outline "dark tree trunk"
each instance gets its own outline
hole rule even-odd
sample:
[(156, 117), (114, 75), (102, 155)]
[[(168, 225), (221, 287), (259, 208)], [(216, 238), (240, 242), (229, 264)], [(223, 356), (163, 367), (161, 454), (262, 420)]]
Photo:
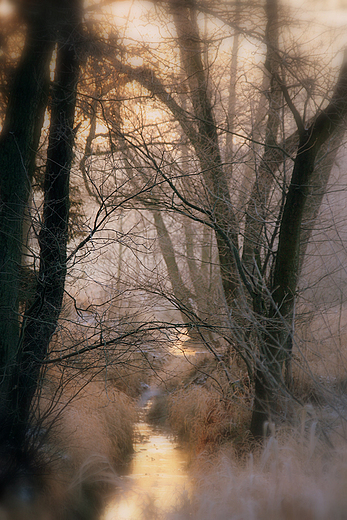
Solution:
[(308, 129), (300, 128), (300, 139), (291, 180), (287, 195), (280, 227), (278, 248), (276, 258), (272, 289), (272, 300), (269, 313), (267, 329), (264, 335), (264, 347), (261, 362), (262, 378), (256, 383), (259, 395), (255, 395), (255, 404), (252, 421), (253, 434), (257, 436), (262, 428), (259, 423), (266, 418), (261, 419), (261, 414), (267, 414), (267, 419), (272, 419), (280, 400), (279, 392), (283, 389), (283, 366), (291, 355), (290, 349), (292, 342), (287, 340), (292, 334), (292, 316), (300, 269), (300, 253), (302, 226), (303, 219), (310, 194), (310, 187), (317, 155), (326, 141), (337, 132), (341, 131), (341, 125), (344, 125), (347, 111), (347, 61), (342, 66), (332, 99), (326, 109), (318, 115)]
[(31, 308), (25, 313), (22, 334), (22, 347), (18, 352), (14, 371), (11, 397), (12, 409), (16, 410), (18, 422), (25, 428), (29, 420), (30, 405), (35, 394), (43, 361), (47, 354), (49, 343), (55, 331), (62, 306), (66, 272), (66, 251), (68, 235), (69, 201), (69, 182), (74, 135), (73, 129), (79, 64), (77, 47), (69, 42), (60, 44), (57, 53), (56, 75), (53, 93), (50, 132), (44, 188), (45, 193), (42, 226), (39, 237), (40, 251), (40, 263), (39, 276), (35, 298)]
[(19, 307), (20, 272), (22, 249), (22, 234), (23, 220), (29, 197), (37, 147), (46, 103), (49, 78), (49, 64), (52, 56), (54, 41), (40, 28), (40, 19), (29, 28), (24, 50), (16, 73), (10, 94), (3, 130), (0, 139), (0, 195), (1, 199), (0, 214), (0, 367), (1, 379), (6, 382), (6, 374), (16, 355), (20, 332)]
[[(59, 14), (64, 16), (56, 20), (56, 31), (46, 49), (42, 49), (43, 43), (41, 39), (32, 41), (31, 67), (38, 67), (36, 60), (40, 58), (40, 77), (45, 78), (49, 70), (49, 64), (54, 41), (58, 44), (54, 86), (52, 96), (51, 121), (44, 186), (44, 202), (41, 231), (39, 235), (40, 257), (39, 276), (32, 304), (24, 313), (19, 328), (18, 289), (12, 290), (12, 300), (7, 305), (1, 319), (8, 313), (14, 330), (11, 337), (11, 348), (2, 345), (2, 365), (7, 372), (2, 391), (2, 404), (1, 415), (2, 425), (0, 442), (2, 451), (7, 450), (17, 465), (22, 460), (31, 441), (29, 434), (31, 405), (39, 384), (41, 370), (48, 351), (50, 341), (56, 328), (62, 305), (66, 272), (66, 251), (68, 235), (69, 200), (69, 183), (74, 135), (73, 128), (79, 67), (78, 35), (81, 18), (81, 6), (79, 0), (70, 5), (60, 5)], [(27, 198), (30, 190), (30, 179), (27, 175), (28, 165), (33, 164), (35, 153), (35, 123), (42, 109), (42, 87), (37, 77), (31, 78), (32, 71), (28, 66), (28, 59), (24, 54), (26, 74), (35, 85), (32, 89), (35, 103), (28, 100), (17, 108), (19, 118), (34, 119), (17, 152), (24, 150), (26, 155), (20, 154), (23, 164), (17, 171), (15, 180), (9, 166), (5, 169), (8, 186), (16, 207), (4, 206), (1, 230), (3, 236), (7, 230), (6, 221), (16, 226), (15, 244), (16, 252), (9, 250), (3, 264), (13, 266), (7, 277), (8, 284), (18, 284), (17, 272), (21, 263), (21, 232)], [(10, 132), (6, 139), (18, 142), (17, 136)], [(4, 280), (0, 278), (0, 291), (6, 292)], [(8, 345), (10, 340), (5, 336)]]

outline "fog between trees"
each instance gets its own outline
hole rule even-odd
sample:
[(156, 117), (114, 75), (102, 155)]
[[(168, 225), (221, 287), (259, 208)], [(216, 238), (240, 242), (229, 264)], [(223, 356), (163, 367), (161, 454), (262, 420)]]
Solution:
[[(134, 397), (166, 361), (168, 349), (182, 333), (210, 355), (219, 374), (213, 378), (226, 408), (242, 404), (245, 410), (242, 426), (254, 440), (262, 438), (268, 424), (291, 424), (298, 408), (310, 398), (340, 410), (344, 397), (345, 257), (345, 120), (347, 109), (347, 69), (344, 32), (324, 24), (323, 10), (313, 13), (276, 0), (224, 2), (179, 0), (133, 5), (104, 2), (21, 0), (1, 17), (1, 68), (2, 126), (0, 142), (0, 327), (1, 415), (0, 452), (3, 487), (21, 471), (34, 468), (65, 389), (73, 379), (76, 395), (93, 378)], [(55, 380), (53, 394), (45, 390)]]

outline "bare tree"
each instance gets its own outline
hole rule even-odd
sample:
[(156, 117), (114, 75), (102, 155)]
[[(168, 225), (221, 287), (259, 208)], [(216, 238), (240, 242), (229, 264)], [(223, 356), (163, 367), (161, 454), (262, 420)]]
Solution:
[[(43, 363), (47, 355), (50, 341), (56, 328), (62, 304), (66, 271), (66, 247), (68, 235), (69, 201), (69, 177), (72, 159), (74, 117), (80, 58), (80, 30), (82, 7), (80, 2), (64, 2), (55, 7), (46, 2), (37, 1), (22, 7), (28, 29), (25, 44), (10, 93), (1, 139), (0, 157), (1, 165), (1, 196), (2, 206), (0, 222), (1, 248), (1, 375), (1, 408), (2, 428), (1, 433), (2, 479), (8, 479), (8, 464), (22, 464), (28, 456), (28, 451), (31, 403), (36, 392)], [(20, 273), (23, 238), (23, 224), (34, 172), (35, 160), (45, 111), (48, 101), (49, 76), (53, 50), (57, 45), (55, 75), (51, 98), (51, 117), (44, 188), (44, 204), (41, 229), (39, 234), (40, 264), (34, 296), (24, 309), (19, 307)]]
[[(188, 176), (173, 169), (174, 159), (169, 169), (163, 166), (163, 157), (144, 139), (135, 141), (128, 135), (127, 142), (158, 176), (171, 192), (171, 203), (163, 192), (158, 207), (179, 213), (214, 230), (218, 253), (223, 292), (227, 308), (233, 347), (244, 354), (253, 368), (255, 398), (251, 430), (256, 437), (262, 436), (265, 421), (275, 418), (281, 406), (281, 397), (289, 396), (291, 391), (290, 377), (285, 381), (285, 365), (289, 374), (293, 333), (293, 308), (308, 236), (303, 230), (304, 222), (309, 221), (312, 230), (333, 163), (333, 154), (326, 154), (324, 148), (329, 141), (337, 149), (343, 135), (346, 106), (345, 69), (344, 64), (327, 108), (308, 111), (312, 96), (309, 83), (301, 80), (299, 71), (295, 69), (298, 60), (280, 48), (279, 33), (281, 24), (277, 2), (269, 0), (264, 5), (264, 30), (261, 37), (266, 49), (264, 64), (267, 106), (264, 131), (245, 137), (244, 142), (256, 141), (260, 158), (254, 173), (253, 185), (248, 197), (244, 230), (237, 217), (226, 166), (222, 160), (220, 130), (212, 100), (211, 87), (211, 71), (207, 69), (203, 58), (204, 46), (197, 21), (200, 8), (206, 12), (206, 6), (200, 6), (193, 2), (171, 2), (167, 5), (175, 27), (186, 101), (182, 104), (158, 71), (145, 67), (134, 67), (114, 57), (112, 63), (118, 72), (136, 81), (170, 112), (189, 142), (189, 153), (194, 153), (199, 168), (196, 177), (200, 183), (200, 192), (189, 189)], [(313, 194), (313, 188), (323, 168), (325, 172), (319, 196)], [(242, 134), (234, 128), (232, 132), (241, 138)], [(241, 23), (237, 19), (236, 24), (239, 32)], [(256, 30), (251, 36), (259, 38)], [(297, 82), (290, 86), (291, 79)]]

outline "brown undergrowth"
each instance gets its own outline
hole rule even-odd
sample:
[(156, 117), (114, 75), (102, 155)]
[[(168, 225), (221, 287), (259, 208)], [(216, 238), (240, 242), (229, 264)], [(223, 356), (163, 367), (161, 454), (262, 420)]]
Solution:
[(88, 374), (76, 376), (71, 370), (59, 371), (55, 369), (48, 372), (45, 377), (36, 411), (38, 425), (33, 433), (36, 444), (38, 474), (19, 475), (17, 481), (0, 500), (0, 520), (81, 520), (94, 520), (98, 519), (107, 499), (108, 494), (113, 493), (119, 482), (119, 473), (123, 471), (133, 451), (134, 422), (138, 419), (135, 400), (108, 383), (103, 372), (98, 375)]
[(233, 385), (229, 382), (223, 369), (215, 359), (208, 355), (193, 356), (173, 357), (160, 372), (159, 386), (160, 390), (149, 411), (148, 416), (149, 421), (166, 424), (174, 434), (179, 442), (187, 446), (194, 456), (204, 451), (213, 452), (225, 443), (232, 442), (240, 448), (247, 444), (247, 428), (250, 418), (250, 402), (251, 396), (248, 378), (244, 374), (243, 368), (235, 364), (230, 372), (229, 377), (233, 378)]

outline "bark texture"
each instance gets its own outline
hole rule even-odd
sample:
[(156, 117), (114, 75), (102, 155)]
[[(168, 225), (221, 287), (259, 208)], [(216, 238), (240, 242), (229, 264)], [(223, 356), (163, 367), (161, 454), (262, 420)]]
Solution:
[[(74, 134), (73, 130), (79, 63), (79, 26), (81, 22), (81, 1), (61, 2), (54, 13), (56, 18), (49, 12), (49, 22), (38, 15), (41, 6), (46, 17), (47, 2), (37, 2), (32, 5), (37, 8), (28, 13), (29, 18), (35, 17), (34, 27), (30, 27), (28, 39), (17, 74), (8, 111), (0, 153), (2, 210), (0, 226), (3, 271), (0, 281), (0, 291), (11, 293), (2, 303), (0, 314), (1, 326), (10, 330), (2, 330), (1, 367), (4, 375), (1, 390), (1, 450), (8, 450), (6, 454), (19, 464), (31, 442), (29, 434), (31, 404), (38, 387), (43, 362), (48, 352), (49, 344), (57, 325), (63, 299), (66, 270), (66, 250), (68, 235), (69, 197), (69, 178), (71, 166)], [(39, 235), (40, 257), (39, 273), (32, 305), (20, 318), (18, 303), (18, 270), (21, 264), (23, 220), (31, 185), (31, 177), (40, 131), (37, 127), (37, 122), (45, 108), (44, 94), (53, 48), (57, 44), (56, 68), (51, 103), (51, 118), (44, 185), (44, 203), (41, 230)], [(50, 32), (48, 36), (41, 28), (47, 26)], [(22, 124), (16, 128), (16, 117)], [(36, 28), (37, 15), (40, 23)], [(42, 33), (47, 36), (43, 41)]]

